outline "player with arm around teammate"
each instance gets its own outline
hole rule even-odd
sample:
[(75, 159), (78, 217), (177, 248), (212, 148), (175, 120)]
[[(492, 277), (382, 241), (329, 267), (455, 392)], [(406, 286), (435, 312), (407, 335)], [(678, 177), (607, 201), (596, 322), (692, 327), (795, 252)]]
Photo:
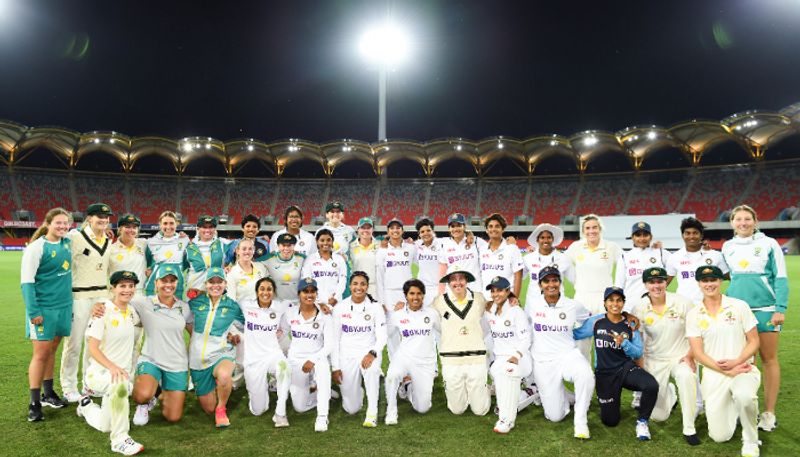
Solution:
[(73, 303), (71, 266), (72, 262), (71, 244), (67, 236), (71, 220), (70, 213), (61, 208), (54, 208), (47, 212), (43, 225), (37, 229), (23, 253), (21, 264), (21, 288), (26, 314), (26, 335), (32, 342), (33, 352), (28, 369), (30, 395), (28, 422), (43, 421), (42, 404), (59, 409), (66, 404), (53, 390), (53, 382), (56, 351), (62, 338), (70, 335)]
[(294, 251), (306, 257), (317, 250), (314, 234), (302, 229), (303, 221), (303, 214), (301, 209), (295, 205), (291, 205), (284, 210), (284, 228), (274, 233), (270, 241), (270, 252), (274, 253), (278, 250), (279, 244), (278, 240), (281, 235), (285, 234), (289, 234), (295, 237), (296, 243)]
[(254, 253), (252, 257), (253, 262), (262, 263), (266, 260), (270, 253), (270, 245), (263, 239), (257, 238), (261, 223), (258, 217), (252, 214), (245, 215), (241, 221), (242, 233), (242, 238), (237, 240), (233, 240), (227, 245), (225, 257), (225, 264), (229, 265), (233, 263), (237, 260), (237, 254), (236, 250), (239, 243), (243, 240), (249, 240), (253, 242), (254, 246)]
[(682, 220), (680, 228), (684, 247), (671, 254), (665, 267), (668, 275), (667, 285), (669, 286), (673, 279), (677, 279), (678, 283), (676, 293), (689, 299), (694, 303), (702, 300), (703, 295), (697, 282), (694, 277), (695, 271), (701, 266), (717, 266), (727, 275), (729, 270), (719, 251), (704, 248), (704, 224), (695, 218), (690, 217)]
[(425, 218), (418, 221), (415, 226), (418, 233), (418, 238), (415, 242), (415, 252), (414, 263), (418, 265), (417, 279), (421, 280), (425, 286), (426, 290), (424, 306), (429, 306), (436, 297), (440, 278), (439, 253), (441, 249), (441, 241), (436, 236), (434, 230), (434, 223), (429, 219)]
[[(694, 305), (687, 299), (677, 294), (666, 291), (667, 271), (661, 267), (653, 267), (643, 270), (642, 279), (648, 293), (633, 307), (633, 314), (639, 318), (644, 339), (644, 369), (654, 377), (659, 385), (658, 397), (651, 416), (654, 421), (667, 421), (675, 403), (680, 398), (684, 437), (689, 445), (699, 445), (700, 441), (696, 434), (695, 425), (697, 390), (696, 367), (686, 336), (686, 316)], [(674, 379), (677, 386), (677, 395), (670, 382), (670, 378)]]
[(760, 454), (757, 423), (758, 409), (758, 399), (757, 395), (761, 377), (758, 369), (753, 363), (753, 358), (759, 347), (757, 320), (746, 302), (721, 294), (723, 273), (717, 266), (699, 267), (694, 275), (705, 297), (687, 315), (686, 333), (695, 360), (704, 367), (702, 374), (701, 387), (704, 401), (709, 437), (717, 443), (731, 440), (738, 422), (742, 425), (742, 456), (756, 457)]
[(615, 427), (620, 421), (620, 399), (623, 388), (642, 392), (636, 425), (636, 435), (639, 440), (650, 440), (649, 420), (658, 395), (658, 382), (644, 369), (636, 365), (635, 360), (641, 357), (643, 353), (642, 339), (639, 331), (632, 328), (624, 313), (625, 297), (623, 289), (609, 286), (604, 293), (604, 305), (607, 312), (586, 320), (582, 326), (573, 332), (576, 339), (594, 337), (595, 357), (595, 383), (600, 410), (601, 421), (608, 426)]
[(420, 279), (409, 279), (403, 285), (405, 306), (391, 314), (387, 321), (388, 332), (399, 334), (399, 344), (390, 361), (385, 380), (385, 391), (387, 402), (387, 408), (385, 421), (387, 425), (396, 425), (398, 421), (397, 403), (398, 389), (405, 376), (410, 376), (412, 381), (407, 385), (409, 399), (414, 410), (423, 414), (431, 408), (432, 391), (437, 368), (436, 351), (434, 336), (439, 330), (439, 315), (429, 307), (423, 307), (426, 288)]
[(325, 432), (328, 428), (328, 417), (331, 394), (331, 373), (328, 359), (334, 347), (333, 323), (329, 315), (322, 313), (317, 305), (317, 282), (312, 278), (302, 278), (298, 284), (299, 306), (294, 308), (288, 313), (287, 318), (292, 338), (288, 354), (291, 371), (291, 381), (290, 392), (294, 410), (301, 413), (316, 407), (317, 413), (315, 424), (315, 432)]
[(492, 298), (491, 304), (487, 303), (484, 321), (493, 347), (494, 359), (489, 371), (495, 386), (499, 419), (493, 429), (495, 433), (508, 434), (514, 427), (522, 393), (520, 389), (521, 379), (528, 376), (532, 369), (530, 351), (531, 338), (528, 318), (520, 306), (512, 306), (508, 300), (511, 293), (511, 285), (507, 278), (496, 275), (485, 288), (490, 291)]
[(347, 286), (349, 275), (349, 269), (345, 257), (334, 251), (334, 235), (328, 228), (321, 228), (316, 232), (317, 252), (313, 253), (304, 261), (300, 277), (307, 278), (314, 278), (318, 289), (317, 297), (321, 304), (328, 306), (334, 306), (343, 299)]
[(334, 325), (334, 350), (331, 359), (334, 380), (341, 386), (342, 402), (343, 409), (349, 414), (355, 414), (361, 409), (363, 400), (362, 379), (366, 391), (367, 407), (363, 427), (377, 427), (377, 422), (382, 354), (387, 340), (386, 317), (384, 308), (367, 293), (369, 281), (368, 274), (356, 270), (352, 275), (350, 280), (351, 296), (345, 299), (333, 309), (332, 314)]
[(645, 269), (653, 267), (666, 267), (670, 254), (666, 249), (650, 247), (653, 238), (650, 224), (640, 220), (632, 226), (630, 238), (634, 244), (630, 250), (621, 252), (621, 261), (615, 272), (615, 285), (622, 288), (631, 301), (626, 305), (630, 308), (625, 311), (631, 311), (647, 291), (642, 280), (642, 274)]
[(580, 439), (590, 439), (587, 416), (595, 384), (594, 375), (588, 361), (579, 350), (573, 335), (573, 329), (584, 323), (589, 316), (589, 311), (576, 301), (565, 296), (561, 291), (563, 286), (560, 271), (554, 267), (545, 267), (538, 273), (538, 280), (541, 292), (539, 296), (526, 303), (526, 311), (532, 323), (532, 339), (531, 352), (533, 359), (533, 376), (539, 392), (545, 416), (549, 420), (557, 422), (565, 418), (570, 409), (570, 396), (564, 386), (564, 381), (574, 383), (574, 437)]
[[(493, 213), (484, 220), (484, 224), (489, 240), (484, 246), (483, 242), (479, 246), (481, 275), (481, 283), (488, 285), (494, 277), (499, 276), (506, 278), (511, 286), (511, 292), (514, 297), (519, 297), (522, 284), (523, 272), (523, 263), (520, 251), (516, 243), (510, 245), (504, 237), (504, 231), (507, 226), (507, 222), (501, 214)], [(488, 289), (483, 292), (487, 301), (491, 301), (492, 298)]]
[[(538, 225), (529, 236), (527, 240), (530, 246), (529, 251), (522, 257), (525, 275), (529, 277), (531, 282), (538, 285), (540, 271), (546, 267), (555, 267), (559, 272), (561, 277), (574, 284), (575, 280), (573, 267), (570, 259), (563, 253), (556, 249), (563, 241), (564, 236), (562, 228), (550, 224), (544, 223)], [(525, 304), (530, 303), (541, 295), (539, 287), (528, 287)], [(564, 283), (562, 279), (561, 284), (561, 293), (564, 294)]]
[(271, 374), (276, 378), (277, 398), (273, 420), (275, 427), (289, 427), (286, 412), (286, 406), (291, 378), (288, 362), (279, 344), (278, 333), (287, 327), (285, 315), (287, 308), (286, 304), (274, 298), (275, 283), (270, 277), (262, 277), (255, 283), (254, 288), (256, 295), (255, 299), (246, 299), (239, 302), (245, 320), (244, 329), (244, 341), (246, 349), (243, 362), (245, 382), (249, 397), (249, 409), (253, 415), (259, 416), (269, 409), (269, 393), (267, 375)]
[(138, 279), (135, 273), (127, 271), (118, 271), (110, 278), (112, 298), (104, 302), (105, 310), (102, 317), (91, 318), (86, 332), (87, 346), (90, 355), (85, 377), (89, 389), (98, 394), (102, 394), (102, 406), (95, 404), (89, 396), (81, 397), (77, 411), (78, 417), (83, 417), (90, 426), (104, 433), (110, 433), (111, 447), (112, 451), (126, 455), (135, 455), (145, 448), (129, 436), (130, 422), (128, 416), (129, 408), (130, 362), (134, 341), (134, 326), (139, 323), (139, 316), (130, 304), (135, 294)]

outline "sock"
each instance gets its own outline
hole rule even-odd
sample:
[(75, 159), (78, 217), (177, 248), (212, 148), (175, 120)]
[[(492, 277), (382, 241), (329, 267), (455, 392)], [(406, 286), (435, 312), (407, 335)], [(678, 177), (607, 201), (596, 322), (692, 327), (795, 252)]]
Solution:
[(44, 379), (42, 385), (42, 389), (45, 397), (55, 396), (55, 393), (53, 389), (53, 379)]
[(41, 405), (41, 389), (39, 388), (31, 388), (30, 391), (30, 396), (31, 404), (36, 405)]

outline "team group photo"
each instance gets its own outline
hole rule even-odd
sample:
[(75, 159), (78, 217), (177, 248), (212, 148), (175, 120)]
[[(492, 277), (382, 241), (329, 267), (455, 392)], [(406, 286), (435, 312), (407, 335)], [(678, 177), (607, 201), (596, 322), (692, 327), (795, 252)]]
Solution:
[(800, 270), (800, 105), (796, 94), (800, 8), (788, 0), (595, 6), (437, 1), (243, 2), (209, 5), (190, 2), (66, 2), (0, 0), (0, 59), (9, 63), (0, 120), (0, 301), (4, 455), (258, 455), (615, 455), (781, 456), (798, 454), (800, 354), (795, 308)]

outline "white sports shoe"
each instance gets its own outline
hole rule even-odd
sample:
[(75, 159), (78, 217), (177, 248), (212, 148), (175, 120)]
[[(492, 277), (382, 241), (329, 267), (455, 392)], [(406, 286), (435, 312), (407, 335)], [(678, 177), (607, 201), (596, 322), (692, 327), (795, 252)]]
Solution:
[(76, 409), (76, 413), (78, 417), (84, 417), (83, 412), (84, 408), (88, 406), (93, 403), (91, 397), (87, 396), (83, 396), (79, 399), (78, 404)]
[(149, 421), (149, 410), (148, 405), (137, 405), (132, 421), (134, 425), (138, 426), (142, 426), (146, 425)]
[(315, 422), (315, 431), (318, 432), (326, 432), (328, 429), (328, 420), (327, 416), (317, 416)]
[(143, 445), (133, 440), (132, 438), (128, 437), (128, 438), (111, 446), (111, 451), (119, 453), (128, 456), (137, 454), (144, 450)]
[(582, 425), (575, 425), (574, 430), (574, 438), (585, 440), (590, 439), (590, 434), (589, 429), (587, 423)]
[(385, 419), (385, 424), (388, 425), (397, 425), (398, 423), (398, 414), (395, 410), (395, 412), (387, 412)]
[(494, 432), (500, 434), (505, 434), (509, 433), (514, 426), (513, 422), (509, 423), (502, 420), (498, 420), (495, 425), (493, 429)]
[(777, 420), (775, 414), (771, 412), (763, 412), (759, 417), (758, 424), (758, 428), (765, 431), (769, 432), (774, 431), (777, 426)]
[(289, 422), (287, 416), (282, 416), (275, 414), (272, 418), (273, 421), (276, 428), (280, 428), (289, 427)]
[(744, 443), (742, 447), (741, 454), (744, 457), (760, 457), (760, 452), (759, 445), (761, 444), (760, 440), (755, 442), (748, 442)]
[(75, 391), (64, 392), (64, 399), (69, 403), (75, 403), (79, 402), (82, 396), (79, 392)]
[(638, 439), (644, 441), (650, 440), (651, 436), (648, 423), (646, 420), (637, 420), (636, 425), (636, 434)]

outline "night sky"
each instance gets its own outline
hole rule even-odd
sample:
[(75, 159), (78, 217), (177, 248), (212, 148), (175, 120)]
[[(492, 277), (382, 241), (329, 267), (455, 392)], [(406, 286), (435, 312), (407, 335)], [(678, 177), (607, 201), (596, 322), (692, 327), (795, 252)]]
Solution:
[(136, 1), (0, 0), (0, 117), (32, 126), (58, 125), (81, 131), (114, 130), (131, 135), (210, 136), (223, 140), (249, 136), (268, 141), (290, 137), (319, 141), (346, 138), (374, 141), (377, 131), (377, 74), (358, 53), (357, 42), (365, 27), (389, 15), (413, 36), (414, 50), (411, 59), (389, 77), (388, 138), (430, 139), (456, 136), (477, 139), (500, 134), (521, 138), (548, 133), (568, 134), (587, 129), (617, 130), (637, 124), (669, 125), (692, 118), (720, 119), (735, 112), (751, 109), (777, 110), (800, 100), (800, 0), (608, 1), (344, 1)]

